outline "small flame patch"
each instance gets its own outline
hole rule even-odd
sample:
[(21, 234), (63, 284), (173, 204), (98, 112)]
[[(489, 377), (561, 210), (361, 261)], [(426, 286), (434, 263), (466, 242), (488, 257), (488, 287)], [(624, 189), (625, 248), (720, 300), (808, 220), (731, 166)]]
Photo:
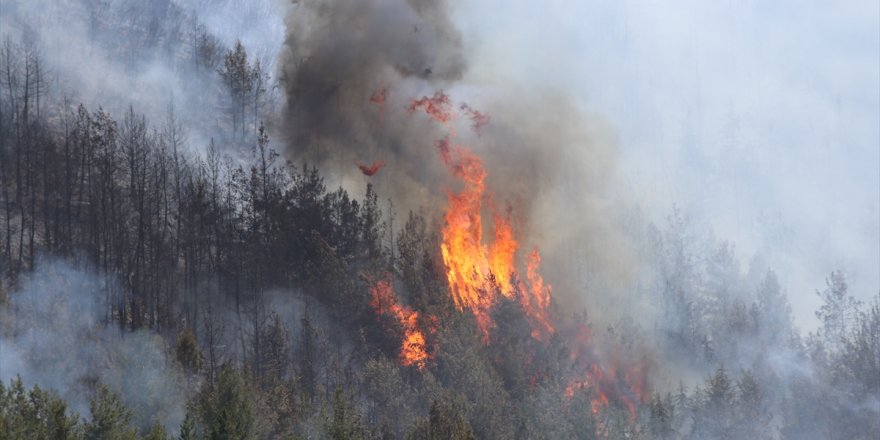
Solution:
[(404, 334), (399, 354), (399, 362), (405, 366), (414, 366), (420, 369), (425, 368), (427, 362), (431, 357), (428, 351), (425, 334), (420, 328), (420, 313), (408, 307), (398, 304), (393, 289), (389, 275), (385, 279), (376, 281), (370, 289), (372, 297), (370, 304), (377, 315), (387, 315), (393, 317), (404, 328)]

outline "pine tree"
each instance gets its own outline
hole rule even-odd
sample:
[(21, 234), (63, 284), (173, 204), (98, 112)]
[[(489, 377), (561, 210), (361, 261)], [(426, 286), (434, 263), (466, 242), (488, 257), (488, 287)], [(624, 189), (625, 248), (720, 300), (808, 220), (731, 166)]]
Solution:
[(188, 409), (185, 416), (184, 420), (181, 425), (180, 429), (180, 433), (178, 437), (179, 440), (197, 440), (201, 438), (199, 435), (196, 423), (196, 419), (191, 410)]
[(673, 408), (666, 404), (671, 402), (671, 397), (665, 402), (660, 396), (655, 394), (652, 398), (650, 404), (650, 409), (649, 430), (653, 438), (660, 440), (671, 439), (674, 432), (672, 427), (673, 419)]
[(236, 41), (234, 48), (225, 54), (222, 67), (219, 72), (229, 92), (234, 131), (244, 135), (246, 107), (252, 96), (260, 96), (259, 91), (254, 95), (254, 87), (261, 87), (264, 80), (263, 74), (258, 65), (256, 70), (249, 64), (246, 50), (240, 41)]
[(162, 424), (157, 422), (158, 423), (154, 423), (150, 430), (145, 436), (141, 437), (141, 440), (170, 440), (170, 438)]
[(464, 415), (464, 411), (461, 403), (447, 397), (432, 401), (428, 419), (419, 421), (409, 437), (410, 440), (477, 440), (473, 430)]
[(754, 374), (747, 370), (742, 372), (737, 384), (738, 395), (736, 400), (735, 421), (735, 430), (737, 438), (745, 440), (753, 440), (769, 438), (768, 434), (771, 430), (769, 413), (765, 403), (764, 392)]
[(816, 313), (816, 317), (822, 322), (820, 334), (829, 348), (834, 351), (842, 348), (852, 324), (856, 319), (860, 303), (848, 293), (848, 287), (844, 275), (841, 271), (834, 271), (826, 280), (826, 289), (816, 294), (824, 301)]
[(355, 440), (368, 438), (366, 431), (362, 423), (360, 416), (351, 405), (345, 395), (341, 388), (337, 388), (334, 394), (333, 401), (333, 412), (326, 428), (329, 436), (332, 440)]
[(247, 386), (242, 376), (230, 366), (224, 366), (218, 375), (217, 383), (204, 403), (202, 410), (202, 417), (207, 439), (212, 440), (248, 440), (256, 437), (255, 415)]
[(91, 440), (133, 440), (137, 438), (136, 431), (130, 424), (132, 417), (132, 412), (123, 405), (116, 394), (109, 390), (105, 385), (101, 384), (97, 390), (97, 394), (90, 404), (92, 419), (85, 427), (87, 438)]
[(34, 386), (30, 391), (26, 391), (20, 378), (14, 378), (7, 389), (0, 380), (0, 438), (45, 439), (74, 440), (82, 437), (78, 414), (68, 414), (66, 404), (58, 395), (51, 391), (42, 389), (38, 386)]
[(177, 361), (184, 369), (187, 373), (192, 374), (198, 372), (201, 367), (202, 360), (202, 356), (199, 350), (195, 335), (187, 327), (178, 335), (175, 346), (175, 356)]

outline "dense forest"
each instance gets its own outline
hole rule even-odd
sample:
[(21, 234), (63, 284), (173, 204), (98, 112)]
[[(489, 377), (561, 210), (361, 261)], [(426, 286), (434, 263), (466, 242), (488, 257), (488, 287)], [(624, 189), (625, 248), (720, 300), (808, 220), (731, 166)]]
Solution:
[[(0, 437), (12, 439), (148, 439), (365, 438), (464, 439), (474, 438), (751, 439), (877, 439), (880, 429), (880, 292), (867, 304), (854, 299), (843, 271), (833, 271), (818, 289), (820, 327), (804, 334), (795, 328), (781, 276), (759, 262), (743, 271), (731, 243), (695, 233), (686, 215), (672, 206), (666, 222), (655, 224), (632, 212), (625, 231), (644, 263), (633, 297), (648, 298), (655, 314), (610, 316), (549, 297), (529, 296), (528, 290), (542, 282), (530, 263), (519, 282), (495, 273), (476, 290), (495, 299), (485, 308), (466, 308), (456, 293), (439, 210), (398, 210), (391, 194), (379, 194), (370, 179), (384, 164), (363, 165), (360, 188), (329, 187), (325, 160), (288, 153), (291, 142), (308, 142), (277, 125), (279, 77), (243, 44), (226, 45), (199, 24), (199, 17), (172, 2), (106, 2), (72, 1), (89, 20), (88, 38), (123, 72), (135, 72), (159, 63), (191, 90), (185, 99), (165, 97), (105, 105), (66, 88), (65, 73), (45, 56), (47, 42), (37, 26), (3, 34), (0, 44)], [(430, 114), (444, 94), (411, 105)], [(462, 105), (476, 129), (489, 118)], [(4, 3), (7, 21), (25, 13)]]

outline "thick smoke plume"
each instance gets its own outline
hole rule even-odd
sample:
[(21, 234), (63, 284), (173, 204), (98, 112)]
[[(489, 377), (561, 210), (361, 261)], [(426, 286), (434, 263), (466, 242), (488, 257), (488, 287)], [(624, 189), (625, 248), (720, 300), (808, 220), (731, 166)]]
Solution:
[[(600, 272), (616, 277), (629, 273), (625, 247), (609, 222), (611, 207), (607, 190), (614, 184), (614, 138), (599, 119), (585, 113), (566, 97), (564, 91), (513, 82), (501, 71), (490, 86), (468, 77), (468, 50), (450, 17), (448, 3), (407, 0), (374, 0), (363, 2), (304, 1), (291, 9), (280, 75), (286, 94), (286, 110), (276, 125), (287, 137), (289, 158), (318, 165), (331, 178), (328, 183), (354, 189), (370, 180), (382, 195), (390, 196), (399, 212), (427, 210), (434, 221), (446, 202), (444, 191), (457, 190), (456, 184), (444, 167), (433, 146), (448, 132), (455, 133), (455, 142), (465, 144), (483, 158), (487, 168), (487, 184), (498, 198), (491, 201), (500, 211), (512, 210), (515, 225), (531, 242), (521, 244), (524, 249), (538, 244), (544, 250), (551, 279), (561, 287), (580, 287), (575, 279), (561, 277), (577, 259), (584, 260)], [(421, 112), (411, 112), (413, 102), (439, 92), (447, 94), (452, 112), (440, 128)], [(359, 164), (384, 163), (385, 167), (376, 173), (365, 173)], [(576, 237), (590, 238), (590, 246), (571, 241)], [(492, 60), (472, 60), (490, 66)]]
[(304, 2), (290, 12), (281, 76), (286, 88), (287, 110), (279, 124), (289, 138), (291, 156), (319, 165), (326, 172), (336, 174), (343, 178), (357, 178), (356, 164), (384, 160), (390, 168), (382, 174), (393, 173), (395, 183), (423, 183), (421, 174), (426, 171), (435, 180), (441, 167), (424, 167), (431, 154), (427, 124), (414, 129), (403, 116), (408, 100), (435, 87), (447, 87), (464, 76), (465, 64), (461, 38), (446, 14), (444, 2), (423, 2), (400, 0), (382, 0), (363, 2), (334, 2), (316, 1)]

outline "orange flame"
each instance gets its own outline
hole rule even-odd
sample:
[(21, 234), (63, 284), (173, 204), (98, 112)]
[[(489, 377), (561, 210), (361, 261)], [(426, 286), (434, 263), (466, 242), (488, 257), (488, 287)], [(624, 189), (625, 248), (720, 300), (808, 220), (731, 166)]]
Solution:
[(421, 109), (436, 122), (443, 124), (451, 122), (455, 115), (451, 107), (451, 99), (442, 91), (438, 91), (431, 97), (425, 96), (417, 100), (412, 100), (408, 110), (411, 114), (420, 109)]
[(608, 407), (612, 400), (623, 407), (628, 411), (631, 420), (635, 420), (637, 413), (637, 407), (636, 402), (643, 398), (638, 390), (634, 388), (623, 379), (618, 377), (614, 368), (603, 369), (595, 363), (585, 371), (583, 378), (572, 380), (566, 388), (564, 394), (568, 398), (572, 398), (577, 391), (590, 388), (593, 393), (590, 403), (591, 414), (597, 415)]
[[(545, 286), (542, 278), (538, 272), (540, 257), (536, 249), (528, 256), (526, 273), (529, 286), (519, 280), (515, 266), (516, 253), (519, 247), (509, 216), (501, 215), (491, 202), (485, 183), (487, 175), (482, 159), (465, 146), (453, 144), (451, 138), (455, 131), (450, 127), (450, 133), (435, 143), (440, 157), (449, 171), (465, 185), (458, 193), (447, 193), (449, 205), (444, 216), (445, 223), (442, 232), (441, 252), (453, 301), (459, 310), (469, 309), (475, 317), (484, 341), (488, 343), (489, 331), (494, 325), (490, 315), (499, 293), (509, 299), (518, 298), (533, 328), (532, 336), (539, 340), (555, 331), (549, 316), (550, 298), (550, 285)], [(409, 108), (410, 114), (421, 109), (435, 122), (446, 124), (456, 118), (449, 97), (441, 91), (432, 96), (413, 100)], [(493, 241), (484, 244), (482, 215), (484, 199), (492, 210)], [(489, 122), (489, 116), (461, 103), (460, 108), (468, 114), (472, 121), (472, 128), (478, 132)]]
[[(494, 295), (497, 279), (493, 274), (492, 269), (496, 269), (496, 273), (509, 275), (511, 271), (502, 272), (490, 265), (490, 261), (499, 264), (504, 261), (504, 257), (493, 252), (499, 246), (487, 247), (482, 241), (482, 231), (481, 206), (485, 187), (484, 180), (486, 176), (481, 159), (468, 150), (460, 146), (450, 146), (447, 137), (438, 146), (443, 160), (449, 170), (464, 182), (464, 188), (457, 194), (448, 194), (449, 206), (444, 216), (445, 224), (442, 230), (441, 254), (447, 270), (447, 277), (454, 302), (459, 310), (467, 308), (472, 311), (483, 334), (484, 340), (488, 340), (489, 329), (494, 325), (491, 320), (490, 311), (495, 301)], [(516, 248), (515, 242), (511, 245)]]
[(527, 269), (526, 273), (530, 288), (530, 294), (524, 295), (522, 297), (523, 306), (527, 315), (532, 322), (533, 329), (532, 334), (533, 338), (541, 340), (544, 335), (548, 335), (554, 333), (554, 327), (550, 320), (549, 311), (551, 299), (551, 287), (549, 284), (545, 287), (543, 279), (538, 270), (541, 262), (541, 257), (536, 247), (529, 255), (527, 261)]
[(427, 360), (431, 358), (428, 352), (425, 336), (419, 326), (420, 314), (408, 307), (399, 305), (396, 300), (390, 280), (378, 280), (371, 288), (372, 297), (371, 306), (377, 314), (386, 314), (395, 318), (402, 326), (404, 330), (404, 335), (399, 354), (399, 360), (403, 366), (415, 366), (420, 369), (425, 368)]
[(597, 362), (597, 358), (591, 345), (592, 337), (589, 327), (580, 324), (572, 338), (573, 346), (570, 359), (583, 368), (580, 375), (570, 380), (564, 392), (565, 397), (572, 398), (578, 390), (590, 389), (592, 393), (590, 408), (591, 412), (596, 415), (603, 411), (612, 403), (624, 408), (628, 411), (631, 422), (637, 417), (637, 406), (639, 402), (645, 402), (648, 397), (646, 386), (647, 369), (644, 361), (625, 367), (618, 359), (613, 359), (610, 365), (603, 367)]

